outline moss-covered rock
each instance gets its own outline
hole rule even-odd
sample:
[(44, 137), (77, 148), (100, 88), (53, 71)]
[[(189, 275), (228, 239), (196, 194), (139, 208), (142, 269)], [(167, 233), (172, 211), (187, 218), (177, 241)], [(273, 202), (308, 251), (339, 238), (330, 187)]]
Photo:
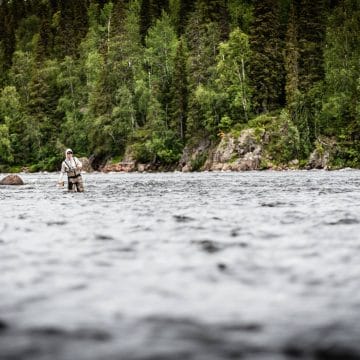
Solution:
[(178, 170), (183, 172), (196, 171), (203, 170), (206, 164), (206, 162), (212, 149), (210, 140), (204, 139), (200, 139), (197, 141), (195, 141), (187, 145), (184, 149), (181, 158), (179, 162)]
[(263, 150), (262, 141), (263, 131), (261, 136), (255, 132), (255, 129), (246, 129), (241, 131), (239, 135), (235, 138), (231, 133), (223, 135), (223, 136), (219, 144), (216, 148), (211, 158), (207, 161), (206, 166), (207, 170), (220, 170), (224, 171), (231, 170), (235, 171), (246, 170), (256, 170), (260, 169), (261, 159)]

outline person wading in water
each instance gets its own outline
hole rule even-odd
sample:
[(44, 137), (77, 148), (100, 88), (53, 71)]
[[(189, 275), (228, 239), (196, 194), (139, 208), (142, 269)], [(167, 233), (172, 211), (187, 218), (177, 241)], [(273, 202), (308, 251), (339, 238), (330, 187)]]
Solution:
[(62, 163), (60, 176), (58, 182), (59, 186), (64, 186), (63, 176), (66, 173), (68, 177), (68, 190), (75, 192), (83, 192), (84, 190), (83, 182), (81, 174), (82, 163), (80, 161), (77, 157), (73, 157), (73, 152), (70, 148), (65, 151), (65, 159)]

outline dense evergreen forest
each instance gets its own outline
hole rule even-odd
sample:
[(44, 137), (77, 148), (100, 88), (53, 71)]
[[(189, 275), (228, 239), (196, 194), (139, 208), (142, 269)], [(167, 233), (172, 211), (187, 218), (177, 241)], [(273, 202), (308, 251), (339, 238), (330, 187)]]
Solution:
[[(0, 166), (4, 169), (18, 169), (28, 165), (32, 171), (58, 169), (65, 147), (72, 147), (78, 156), (92, 156), (95, 166), (110, 158), (119, 160), (129, 151), (138, 161), (170, 165), (178, 163), (185, 146), (205, 138), (216, 144), (224, 133), (240, 131), (250, 126), (259, 126), (279, 128), (276, 162), (285, 162), (296, 158), (302, 163), (315, 148), (330, 142), (336, 144), (335, 165), (360, 167), (360, 0), (354, 0), (156, 0), (0, 0)], [(284, 127), (276, 127), (279, 121)]]

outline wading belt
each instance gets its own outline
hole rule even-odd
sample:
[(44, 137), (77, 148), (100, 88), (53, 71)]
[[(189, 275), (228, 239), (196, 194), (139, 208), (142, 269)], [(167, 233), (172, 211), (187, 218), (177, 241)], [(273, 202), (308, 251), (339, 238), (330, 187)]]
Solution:
[(78, 174), (74, 176), (68, 176), (68, 178), (76, 178), (81, 176), (81, 174)]

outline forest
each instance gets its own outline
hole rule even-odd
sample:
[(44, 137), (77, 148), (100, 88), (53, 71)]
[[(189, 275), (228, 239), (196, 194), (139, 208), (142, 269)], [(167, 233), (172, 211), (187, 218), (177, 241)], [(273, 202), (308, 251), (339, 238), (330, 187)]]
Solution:
[(205, 138), (215, 145), (225, 133), (238, 132), (251, 126), (274, 129), (276, 162), (285, 163), (296, 158), (302, 167), (314, 149), (331, 143), (334, 148), (333, 166), (338, 167), (360, 167), (360, 0), (212, 0), (0, 0), (0, 171), (17, 171), (26, 166), (31, 171), (53, 171), (59, 169), (64, 149), (70, 146), (78, 156), (92, 157), (95, 169), (108, 160), (119, 161), (130, 152), (136, 161), (172, 167), (177, 164), (185, 147)]

